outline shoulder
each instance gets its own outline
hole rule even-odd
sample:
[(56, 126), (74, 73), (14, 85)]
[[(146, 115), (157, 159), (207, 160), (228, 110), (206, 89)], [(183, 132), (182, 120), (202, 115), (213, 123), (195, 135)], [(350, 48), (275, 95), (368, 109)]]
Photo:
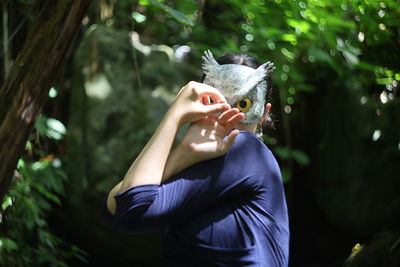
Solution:
[(234, 162), (247, 169), (265, 170), (266, 168), (270, 170), (273, 169), (280, 171), (278, 165), (274, 156), (270, 150), (254, 133), (247, 131), (241, 131), (237, 137), (235, 143), (228, 151), (225, 159)]
[(247, 131), (240, 131), (240, 132), (236, 139), (235, 143), (228, 152), (229, 154), (233, 154), (239, 157), (244, 156), (257, 157), (263, 156), (264, 159), (267, 156), (273, 156), (271, 152), (268, 148), (254, 133)]
[(253, 181), (260, 185), (274, 181), (280, 183), (281, 183), (281, 173), (280, 168), (273, 154), (267, 146), (251, 132), (245, 131), (241, 131), (238, 136), (234, 144), (227, 153), (225, 159), (226, 167), (234, 171), (236, 175), (249, 177)]

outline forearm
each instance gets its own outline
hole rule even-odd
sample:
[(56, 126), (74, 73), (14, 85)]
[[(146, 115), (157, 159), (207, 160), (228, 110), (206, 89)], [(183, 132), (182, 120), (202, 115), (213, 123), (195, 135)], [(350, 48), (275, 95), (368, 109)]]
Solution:
[(194, 153), (189, 153), (189, 151), (185, 151), (178, 146), (173, 150), (170, 152), (168, 157), (162, 177), (162, 182), (166, 181), (174, 175), (179, 172), (200, 161), (196, 158)]
[(110, 212), (114, 215), (116, 208), (116, 203), (114, 196), (132, 187), (147, 184), (159, 184), (161, 183), (163, 171), (173, 142), (177, 131), (179, 128), (179, 122), (176, 115), (173, 110), (170, 109), (147, 144), (128, 170), (123, 180), (114, 187), (109, 194), (107, 200), (107, 206)]
[(121, 192), (131, 187), (146, 184), (160, 184), (161, 182), (163, 171), (173, 142), (177, 131), (179, 127), (179, 123), (173, 110), (169, 110), (150, 140), (126, 173), (119, 190)]

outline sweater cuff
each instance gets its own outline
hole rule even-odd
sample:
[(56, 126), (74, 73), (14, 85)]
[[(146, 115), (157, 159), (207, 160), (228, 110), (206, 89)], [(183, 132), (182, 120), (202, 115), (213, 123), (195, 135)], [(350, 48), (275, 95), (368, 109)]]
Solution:
[(142, 185), (133, 187), (126, 190), (114, 196), (117, 202), (115, 215), (113, 216), (113, 220), (116, 225), (127, 230), (135, 230), (130, 228), (136, 227), (133, 225), (141, 224), (144, 215), (147, 210), (154, 201), (158, 193), (159, 188), (159, 184), (151, 184), (149, 185)]

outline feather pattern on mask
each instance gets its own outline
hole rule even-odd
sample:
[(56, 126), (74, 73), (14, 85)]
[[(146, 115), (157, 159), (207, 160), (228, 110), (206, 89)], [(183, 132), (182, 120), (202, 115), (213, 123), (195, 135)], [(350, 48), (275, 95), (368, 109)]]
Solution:
[(251, 102), (251, 107), (247, 110), (243, 112), (247, 117), (240, 122), (247, 124), (252, 124), (258, 122), (262, 117), (264, 113), (265, 103), (265, 98), (268, 86), (267, 79), (272, 73), (275, 68), (273, 62), (267, 62), (261, 65), (256, 69), (247, 66), (236, 64), (225, 64), (221, 65), (216, 61), (211, 52), (212, 51), (206, 50), (202, 58), (202, 68), (205, 75), (204, 83), (216, 88), (223, 94), (229, 104), (233, 107), (237, 106), (239, 102), (245, 99), (249, 99)]

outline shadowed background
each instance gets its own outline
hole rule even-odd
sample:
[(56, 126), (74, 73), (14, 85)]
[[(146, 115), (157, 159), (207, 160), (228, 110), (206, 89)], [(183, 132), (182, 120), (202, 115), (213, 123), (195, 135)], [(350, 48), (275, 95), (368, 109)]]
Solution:
[[(108, 191), (120, 180), (153, 132), (179, 89), (190, 80), (199, 80), (201, 76), (201, 54), (209, 48), (217, 58), (229, 52), (250, 54), (262, 62), (271, 61), (277, 66), (273, 74), (272, 108), (276, 129), (265, 129), (264, 142), (273, 152), (281, 166), (290, 215), (291, 233), (291, 266), (400, 266), (400, 260), (400, 116), (399, 84), (400, 80), (400, 1), (346, 0), (339, 1), (195, 0), (164, 1), (148, 0), (99, 0), (93, 1), (64, 60), (41, 116), (37, 120), (1, 208), (0, 235), (0, 266), (79, 266), (84, 265), (159, 266), (161, 259), (159, 232), (132, 235), (120, 232), (110, 225), (101, 214), (102, 201)], [(27, 39), (27, 35), (46, 1), (34, 0), (19, 0), (2, 3), (2, 51), (1, 82), (5, 80), (7, 73)]]

